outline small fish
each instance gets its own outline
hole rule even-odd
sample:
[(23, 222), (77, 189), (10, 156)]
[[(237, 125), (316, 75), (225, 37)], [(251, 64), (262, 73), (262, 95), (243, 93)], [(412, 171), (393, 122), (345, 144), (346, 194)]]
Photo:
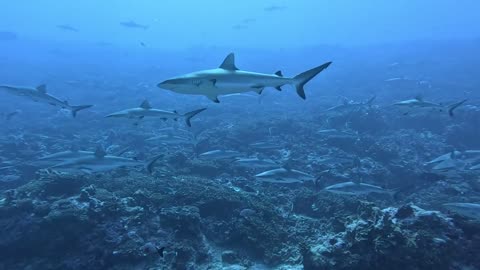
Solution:
[(382, 193), (393, 194), (393, 191), (384, 189), (378, 186), (362, 183), (356, 183), (351, 181), (349, 182), (344, 182), (325, 187), (324, 190), (332, 193), (344, 195), (352, 195), (356, 196), (360, 195), (364, 195), (372, 193)]
[(125, 118), (131, 119), (142, 120), (147, 117), (148, 118), (156, 118), (164, 120), (171, 119), (176, 121), (180, 118), (184, 118), (187, 126), (191, 127), (191, 119), (195, 116), (201, 112), (207, 109), (204, 108), (185, 113), (186, 114), (180, 114), (175, 111), (168, 111), (156, 109), (153, 109), (146, 99), (138, 108), (133, 108), (124, 110), (107, 115), (106, 117)]
[(278, 169), (269, 170), (255, 175), (255, 177), (261, 181), (265, 182), (274, 183), (302, 183), (308, 181), (314, 181), (315, 177), (311, 175), (301, 171), (288, 168), (276, 168)]
[(16, 33), (7, 31), (0, 31), (0, 41), (11, 41), (16, 40), (18, 39), (18, 35)]
[(480, 204), (474, 203), (446, 203), (442, 205), (447, 209), (462, 216), (468, 217), (473, 219), (480, 220)]
[(76, 28), (66, 24), (62, 24), (64, 25), (57, 25), (57, 28), (67, 31), (75, 32), (79, 32), (80, 31)]
[(0, 89), (10, 94), (21, 97), (31, 100), (35, 102), (39, 102), (50, 105), (59, 107), (61, 108), (70, 110), (73, 117), (76, 117), (78, 111), (86, 109), (91, 107), (94, 105), (81, 105), (77, 106), (69, 105), (68, 101), (63, 101), (47, 93), (46, 85), (41, 85), (35, 88), (21, 87), (14, 86), (0, 85)]
[(128, 28), (137, 28), (146, 30), (150, 27), (147, 25), (145, 25), (139, 24), (131, 20), (132, 21), (120, 22), (120, 26), (121, 25)]
[(284, 77), (281, 71), (278, 71), (274, 74), (265, 74), (240, 70), (236, 67), (234, 54), (230, 53), (218, 68), (214, 69), (199, 71), (171, 78), (156, 85), (160, 88), (183, 94), (199, 95), (203, 95), (216, 103), (220, 103), (218, 96), (229, 94), (248, 92), (253, 91), (261, 94), (266, 87), (272, 87), (280, 91), (282, 86), (288, 84), (295, 85), (297, 94), (303, 99), (306, 98), (304, 90), (304, 85), (329, 66), (332, 62), (329, 62), (304, 72), (292, 78)]
[(242, 155), (241, 154), (241, 153), (237, 151), (231, 150), (214, 150), (210, 151), (199, 154), (199, 158), (206, 159), (214, 160), (219, 159), (229, 159), (236, 158)]
[(265, 6), (264, 11), (270, 12), (283, 10), (287, 8), (285, 6), (281, 6), (271, 5), (273, 6), (266, 7)]

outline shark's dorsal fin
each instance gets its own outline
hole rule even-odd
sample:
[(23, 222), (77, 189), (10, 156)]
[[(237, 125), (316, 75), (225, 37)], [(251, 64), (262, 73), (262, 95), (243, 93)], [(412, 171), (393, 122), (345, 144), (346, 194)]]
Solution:
[(219, 68), (232, 71), (238, 70), (238, 69), (235, 65), (235, 58), (234, 53), (229, 53), (231, 54), (227, 55), (223, 62), (220, 66)]
[(422, 95), (418, 95), (414, 97), (416, 98), (415, 99), (419, 101), (423, 101), (423, 96)]
[(281, 71), (280, 70), (276, 72), (275, 71), (275, 75), (280, 76), (278, 77), (283, 77), (283, 75)]
[(41, 92), (42, 93), (46, 93), (47, 91), (46, 85), (44, 84), (42, 84), (36, 87), (37, 91)]
[(107, 154), (105, 150), (102, 146), (98, 146), (94, 154), (95, 154), (95, 157), (100, 158), (102, 158), (106, 156)]
[(147, 110), (152, 108), (148, 100), (145, 100), (141, 103), (140, 108), (147, 109)]

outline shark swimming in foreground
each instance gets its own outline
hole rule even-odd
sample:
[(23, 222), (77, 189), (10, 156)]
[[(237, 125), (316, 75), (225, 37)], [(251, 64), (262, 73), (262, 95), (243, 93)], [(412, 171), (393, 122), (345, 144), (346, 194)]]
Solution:
[(272, 87), (280, 91), (282, 86), (288, 84), (294, 85), (297, 93), (302, 99), (306, 98), (303, 86), (331, 64), (331, 61), (304, 72), (292, 78), (283, 77), (282, 72), (278, 71), (274, 74), (265, 74), (240, 70), (236, 67), (234, 54), (230, 53), (219, 67), (220, 68), (199, 71), (172, 78), (158, 84), (159, 88), (167, 89), (177, 93), (197, 95), (203, 95), (215, 102), (219, 104), (218, 96), (236, 93), (254, 91), (261, 94), (265, 87)]
[(94, 105), (82, 105), (76, 106), (70, 105), (67, 101), (63, 101), (47, 93), (46, 85), (41, 85), (35, 88), (21, 87), (14, 86), (0, 85), (0, 90), (4, 90), (6, 92), (11, 94), (29, 99), (35, 102), (40, 102), (42, 103), (60, 107), (61, 108), (70, 110), (73, 117), (75, 117), (78, 111), (92, 107)]
[(175, 111), (168, 111), (156, 109), (153, 109), (150, 104), (146, 99), (138, 108), (133, 108), (124, 110), (107, 115), (106, 117), (126, 118), (133, 119), (141, 120), (147, 117), (164, 119), (162, 120), (172, 119), (176, 121), (180, 118), (184, 118), (187, 126), (191, 127), (191, 119), (198, 114), (207, 109), (204, 108), (185, 113), (186, 114), (180, 114)]

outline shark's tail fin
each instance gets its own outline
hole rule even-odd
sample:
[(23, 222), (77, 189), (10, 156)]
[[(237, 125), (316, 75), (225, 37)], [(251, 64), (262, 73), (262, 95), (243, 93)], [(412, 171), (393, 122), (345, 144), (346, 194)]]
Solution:
[(191, 123), (190, 120), (195, 116), (201, 112), (205, 110), (206, 110), (206, 108), (202, 108), (202, 109), (195, 110), (184, 114), (183, 116), (185, 117), (185, 121), (187, 125), (187, 126), (191, 127)]
[(296, 89), (297, 94), (303, 99), (306, 99), (305, 93), (303, 88), (305, 84), (313, 78), (319, 73), (328, 67), (332, 62), (327, 62), (327, 63), (304, 72), (294, 77), (294, 82)]
[(452, 117), (454, 116), (453, 111), (457, 108), (463, 104), (468, 100), (466, 99), (465, 99), (461, 101), (453, 104), (449, 106), (448, 107), (448, 111), (450, 116)]
[(71, 112), (73, 117), (75, 118), (78, 111), (86, 109), (91, 107), (94, 105), (80, 105), (78, 106), (71, 106)]
[(158, 160), (159, 159), (164, 156), (161, 154), (159, 155), (158, 155), (149, 160), (145, 165), (145, 169), (147, 170), (149, 174), (152, 174), (153, 173), (153, 169), (154, 165)]

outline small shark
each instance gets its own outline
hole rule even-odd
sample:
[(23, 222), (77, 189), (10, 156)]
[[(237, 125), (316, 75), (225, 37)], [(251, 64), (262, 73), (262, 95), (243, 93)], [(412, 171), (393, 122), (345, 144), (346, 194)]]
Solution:
[(160, 135), (148, 138), (144, 141), (150, 142), (154, 141), (158, 141), (160, 144), (167, 145), (182, 145), (187, 144), (194, 145), (196, 142), (194, 138), (190, 138), (183, 136), (179, 136), (172, 134), (162, 134)]
[(344, 131), (336, 129), (323, 129), (316, 132), (319, 135), (327, 137), (344, 138), (353, 138), (358, 137), (358, 134), (346, 131)]
[[(453, 112), (457, 108), (463, 104), (467, 101), (466, 99), (456, 103), (446, 106), (441, 104), (425, 101), (424, 101), (422, 97), (418, 96), (413, 99), (406, 100), (395, 103), (393, 104), (396, 106), (411, 108), (432, 108), (437, 109), (440, 111), (444, 111), (442, 110), (447, 109), (450, 116), (454, 116)], [(408, 114), (408, 112), (407, 112), (403, 114)]]
[(277, 163), (270, 159), (260, 159), (256, 157), (254, 158), (239, 158), (234, 161), (233, 164), (237, 166), (244, 167), (249, 169), (264, 168), (269, 168), (278, 167)]
[[(91, 151), (73, 150), (64, 151), (55, 153), (43, 156), (32, 162), (30, 164), (34, 166), (53, 166), (57, 164), (62, 163), (95, 155), (95, 152)], [(126, 152), (130, 148), (122, 148), (111, 155), (119, 156)]]
[(73, 158), (49, 167), (47, 170), (52, 171), (74, 173), (86, 173), (90, 174), (94, 173), (110, 171), (118, 168), (125, 167), (144, 166), (149, 173), (152, 173), (154, 164), (162, 155), (156, 156), (146, 163), (136, 159), (128, 158), (112, 155), (108, 155), (103, 148), (97, 148), (97, 150), (92, 154), (85, 156), (81, 156), (77, 158)]
[(146, 117), (153, 118), (159, 118), (164, 120), (171, 119), (176, 121), (180, 118), (184, 118), (187, 126), (191, 127), (191, 119), (195, 116), (201, 112), (207, 109), (204, 108), (185, 113), (186, 114), (180, 114), (175, 111), (168, 111), (156, 109), (153, 109), (150, 104), (146, 99), (138, 108), (133, 108), (124, 110), (107, 115), (106, 117), (125, 118), (141, 120)]
[(306, 181), (314, 181), (315, 177), (311, 175), (304, 172), (288, 168), (277, 168), (260, 173), (254, 176), (263, 182), (276, 183), (302, 183)]
[(80, 31), (76, 28), (66, 24), (62, 25), (57, 25), (57, 28), (67, 31), (75, 32), (79, 32)]
[(478, 220), (480, 221), (480, 204), (474, 203), (446, 203), (442, 205), (447, 209), (462, 216), (463, 216)]
[(41, 85), (35, 88), (19, 87), (14, 86), (0, 85), (0, 90), (4, 90), (5, 92), (32, 100), (35, 102), (40, 102), (42, 103), (60, 107), (61, 108), (70, 110), (73, 117), (76, 117), (77, 112), (91, 107), (94, 105), (81, 105), (77, 106), (69, 105), (68, 101), (63, 101), (47, 93), (46, 85)]
[(392, 191), (384, 189), (378, 186), (362, 183), (357, 183), (353, 182), (349, 181), (351, 182), (344, 182), (325, 187), (324, 190), (332, 193), (344, 195), (364, 195), (372, 193), (383, 193), (390, 194), (393, 192)]
[(331, 61), (302, 73), (292, 78), (283, 77), (282, 72), (278, 71), (274, 74), (266, 74), (239, 70), (236, 66), (234, 54), (230, 53), (219, 67), (219, 68), (194, 72), (169, 79), (158, 84), (157, 87), (183, 94), (202, 95), (219, 104), (218, 96), (222, 95), (254, 91), (261, 94), (265, 87), (273, 87), (280, 91), (282, 86), (288, 84), (295, 85), (297, 94), (303, 99), (306, 98), (303, 86), (331, 64)]
[(209, 160), (218, 159), (229, 159), (236, 158), (242, 155), (241, 154), (241, 153), (237, 151), (231, 150), (213, 150), (211, 151), (210, 151), (199, 154), (199, 158), (206, 159), (211, 159)]
[(365, 102), (355, 102), (350, 100), (344, 99), (344, 103), (327, 109), (323, 112), (326, 113), (346, 113), (355, 112), (367, 107), (371, 107), (373, 102), (376, 98), (376, 96), (374, 96)]
[(125, 27), (132, 28), (138, 28), (143, 29), (145, 30), (149, 28), (150, 27), (146, 25), (142, 25), (135, 22), (131, 20), (131, 21), (124, 22), (120, 22), (120, 26), (121, 25)]
[(258, 142), (257, 142), (249, 144), (250, 147), (260, 150), (277, 150), (282, 148), (284, 147), (277, 142), (273, 141), (260, 141)]

